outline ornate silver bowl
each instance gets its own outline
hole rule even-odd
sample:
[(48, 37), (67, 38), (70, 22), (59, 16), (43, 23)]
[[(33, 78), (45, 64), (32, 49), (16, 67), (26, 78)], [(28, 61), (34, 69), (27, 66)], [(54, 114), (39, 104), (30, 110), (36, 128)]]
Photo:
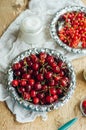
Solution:
[[(10, 96), (22, 106), (27, 109), (29, 110), (41, 112), (45, 111), (45, 112), (49, 111), (53, 109), (56, 109), (62, 106), (69, 100), (73, 93), (75, 88), (75, 74), (72, 66), (63, 55), (59, 53), (55, 50), (48, 49), (44, 48), (32, 48), (34, 49), (30, 49), (24, 52), (23, 52), (15, 58), (9, 66), (8, 71), (8, 83), (7, 85), (9, 86), (7, 86)], [(18, 94), (15, 89), (15, 87), (14, 89), (11, 85), (11, 83), (13, 79), (13, 75), (12, 64), (16, 63), (17, 62), (18, 62), (25, 57), (30, 55), (31, 53), (34, 54), (39, 54), (41, 52), (45, 52), (49, 54), (54, 56), (55, 57), (60, 59), (67, 64), (67, 65), (69, 72), (70, 81), (70, 85), (65, 96), (60, 99), (59, 99), (58, 103), (57, 101), (49, 105), (35, 105), (29, 102), (22, 99)]]
[(85, 7), (75, 6), (70, 6), (66, 7), (57, 12), (52, 21), (50, 25), (50, 33), (52, 37), (55, 41), (55, 42), (61, 46), (61, 47), (70, 52), (82, 54), (86, 54), (86, 49), (78, 48), (72, 48), (62, 42), (56, 32), (57, 29), (56, 28), (57, 22), (59, 22), (58, 28), (59, 30), (63, 25), (64, 27), (64, 21), (63, 20), (61, 21), (62, 20), (59, 21), (59, 18), (66, 13), (69, 12), (75, 11), (80, 12), (85, 12), (86, 14), (86, 8)]

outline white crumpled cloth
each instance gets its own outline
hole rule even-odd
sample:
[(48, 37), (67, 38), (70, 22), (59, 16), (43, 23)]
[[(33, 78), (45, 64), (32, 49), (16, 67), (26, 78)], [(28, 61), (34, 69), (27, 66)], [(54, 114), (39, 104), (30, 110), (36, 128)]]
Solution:
[[(29, 111), (25, 109), (16, 103), (9, 95), (6, 89), (6, 76), (7, 68), (12, 59), (16, 56), (23, 51), (28, 49), (29, 48), (33, 47), (39, 47), (39, 45), (37, 46), (37, 42), (36, 44), (32, 46), (27, 44), (23, 41), (22, 41), (18, 38), (19, 28), (22, 20), (26, 17), (34, 14), (40, 17), (40, 18), (43, 22), (44, 33), (46, 37), (43, 38), (45, 38), (45, 42), (42, 46), (40, 43), (40, 47), (45, 47), (53, 49), (57, 49), (59, 51), (64, 54), (68, 54), (65, 56), (69, 57), (70, 55), (70, 59), (72, 59), (76, 58), (77, 54), (76, 56), (72, 54), (68, 53), (64, 50), (56, 45), (52, 39), (51, 39), (49, 31), (49, 27), (46, 25), (49, 25), (51, 19), (56, 12), (57, 11), (60, 9), (69, 5), (71, 5), (86, 6), (80, 1), (82, 0), (70, 0), (72, 1), (64, 0), (31, 0), (29, 3), (29, 9), (26, 10), (19, 15), (13, 23), (11, 23), (11, 24), (6, 31), (2, 36), (0, 39), (0, 101), (4, 101), (6, 102), (8, 107), (12, 112), (14, 115), (15, 113), (16, 119), (17, 121), (22, 123), (34, 121), (37, 116), (41, 116), (45, 121), (47, 118), (47, 114), (46, 112), (42, 113), (37, 112)], [(79, 58), (79, 55), (78, 56)]]

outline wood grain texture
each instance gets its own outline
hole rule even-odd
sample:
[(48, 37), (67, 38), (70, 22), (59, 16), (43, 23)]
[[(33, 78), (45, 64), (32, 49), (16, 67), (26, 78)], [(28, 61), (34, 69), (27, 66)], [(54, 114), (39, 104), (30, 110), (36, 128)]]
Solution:
[[(64, 105), (64, 106), (57, 110), (52, 111), (48, 113), (48, 118), (46, 122), (44, 121), (39, 117), (33, 122), (29, 123), (26, 123), (22, 124), (15, 121), (15, 117), (10, 111), (7, 107), (5, 103), (6, 102), (0, 102), (0, 130), (57, 130), (58, 127), (69, 120), (76, 116), (78, 116), (81, 118), (69, 129), (72, 130), (85, 130), (86, 128), (86, 118), (82, 117), (80, 117), (81, 115), (79, 108), (79, 104), (81, 99), (85, 96), (86, 96), (86, 82), (83, 77), (83, 75), (82, 73), (84, 68), (85, 70), (86, 66), (86, 57), (84, 57), (73, 61), (72, 64), (74, 68), (76, 75), (76, 79), (77, 83), (76, 84), (76, 88), (74, 93), (72, 97), (69, 102)], [(8, 26), (21, 12), (21, 11), (25, 9), (27, 4), (27, 0), (0, 0), (0, 35), (2, 35), (5, 30)], [(17, 1), (17, 2), (15, 5), (15, 1)], [(83, 0), (85, 2), (86, 4), (85, 0)], [(20, 5), (19, 3), (20, 1)]]
[(25, 9), (27, 5), (27, 1), (29, 0), (0, 0), (0, 35), (4, 34), (3, 33), (14, 19), (21, 13), (21, 11)]

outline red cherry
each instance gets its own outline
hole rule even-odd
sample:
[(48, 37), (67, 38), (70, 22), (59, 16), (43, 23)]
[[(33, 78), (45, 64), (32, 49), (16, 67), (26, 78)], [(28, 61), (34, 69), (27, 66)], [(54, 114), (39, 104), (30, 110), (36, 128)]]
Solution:
[(46, 98), (46, 102), (49, 103), (49, 104), (53, 102), (54, 100), (52, 96), (47, 96)]
[(57, 90), (57, 95), (61, 95), (62, 93), (62, 91), (59, 87)]
[(40, 105), (44, 105), (48, 103), (46, 103), (46, 98), (44, 98), (46, 97), (42, 98), (40, 103), (42, 104)]
[(53, 68), (53, 72), (58, 73), (60, 72), (60, 70), (59, 66), (54, 66)]
[(38, 97), (34, 97), (33, 99), (33, 103), (36, 104), (40, 103), (39, 102), (39, 98)]
[(69, 83), (69, 78), (67, 77), (63, 77), (64, 80), (68, 83)]
[(54, 62), (51, 63), (52, 68), (58, 65)]
[(33, 71), (32, 75), (33, 77), (37, 77), (39, 73), (38, 71)]
[(55, 95), (57, 92), (55, 88), (50, 88), (49, 91), (51, 95)]
[(46, 61), (49, 63), (47, 64), (52, 64), (54, 61), (54, 57), (49, 55), (48, 54)]
[(43, 85), (42, 87), (43, 88), (41, 89), (46, 91), (48, 87), (47, 85)]
[(64, 75), (64, 71), (61, 70), (59, 73), (59, 74), (62, 78)]
[(48, 79), (50, 79), (52, 76), (52, 72), (46, 72), (45, 74), (45, 78)]
[(31, 68), (33, 64), (32, 61), (27, 61), (27, 64), (29, 68)]
[(41, 65), (42, 64), (46, 63), (45, 62), (45, 58), (46, 60), (47, 54), (45, 52), (41, 52), (39, 55)]
[(19, 70), (21, 68), (21, 64), (19, 63), (15, 63), (14, 65), (13, 63), (12, 69), (15, 70)]
[(19, 70), (14, 72), (15, 76), (21, 76), (21, 72)]
[(57, 83), (61, 78), (59, 75), (55, 75), (54, 78), (54, 79)]
[(40, 81), (41, 81), (45, 78), (43, 78), (43, 74), (38, 74), (37, 76), (37, 80)]
[(66, 87), (68, 83), (67, 82), (65, 79), (61, 79), (60, 82), (61, 86)]
[(18, 90), (19, 93), (21, 93), (25, 92), (25, 88), (23, 87), (19, 87)]
[(58, 100), (58, 96), (56, 94), (54, 95), (53, 96), (54, 101)]
[(27, 84), (25, 88), (25, 91), (28, 92), (31, 90), (31, 86)]
[(31, 69), (29, 69), (28, 71), (27, 69), (27, 73), (30, 75), (31, 75), (35, 72)]
[(13, 80), (11, 83), (11, 84), (13, 87), (17, 87), (19, 83), (18, 80)]
[(33, 79), (29, 79), (28, 81), (28, 85), (33, 86), (34, 86), (35, 82), (35, 80)]
[(31, 77), (30, 74), (25, 73), (25, 74), (22, 75), (22, 79), (29, 79)]
[(85, 99), (82, 103), (82, 106), (85, 110), (86, 108), (86, 101)]
[(39, 56), (41, 60), (46, 58), (47, 56), (48, 55), (44, 52), (40, 52)]
[(48, 81), (48, 85), (50, 86), (54, 86), (55, 85), (55, 81), (56, 80), (52, 79)]
[(34, 88), (36, 90), (41, 90), (42, 86), (39, 81), (38, 83), (37, 81), (37, 83), (35, 83)]
[(24, 87), (25, 85), (26, 87), (27, 81), (24, 79), (22, 79), (20, 82), (20, 86)]
[(31, 90), (30, 95), (32, 97), (36, 97), (36, 91), (35, 90)]
[(24, 100), (29, 100), (30, 98), (30, 94), (26, 92), (24, 92), (23, 95)]
[(23, 60), (21, 60), (18, 62), (22, 65), (20, 66), (25, 66), (26, 64), (27, 63)]
[(23, 67), (22, 66), (21, 71), (22, 74), (27, 73), (27, 68)]
[(31, 54), (30, 57), (33, 63), (39, 62), (38, 61), (38, 59), (36, 55), (35, 54)]
[(34, 63), (32, 66), (33, 70), (38, 70), (39, 68), (39, 64), (38, 63)]
[(23, 59), (27, 62), (31, 61), (30, 60), (30, 57), (28, 57), (30, 56), (26, 57)]
[(44, 98), (45, 94), (44, 96), (44, 93), (39, 93), (38, 92), (37, 97), (40, 99)]

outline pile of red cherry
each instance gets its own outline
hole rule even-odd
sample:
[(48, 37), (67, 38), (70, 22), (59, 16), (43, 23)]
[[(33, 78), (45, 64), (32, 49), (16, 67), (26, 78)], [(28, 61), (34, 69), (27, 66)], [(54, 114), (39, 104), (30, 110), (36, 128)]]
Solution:
[(64, 25), (61, 29), (57, 31), (57, 33), (59, 36), (60, 40), (64, 41), (62, 42), (73, 48), (86, 48), (86, 13), (82, 12), (78, 12), (74, 11), (75, 12), (68, 12), (61, 16), (60, 19), (61, 21), (61, 19), (64, 20)]
[(69, 70), (66, 63), (64, 62), (59, 58), (55, 58), (55, 56), (50, 55), (44, 52), (40, 52), (39, 54), (31, 54), (28, 56), (24, 58), (18, 62), (13, 64), (12, 66), (13, 74), (13, 79), (11, 83), (12, 87), (13, 87), (17, 90), (16, 91), (23, 99), (28, 101), (34, 104), (39, 104), (41, 105), (46, 104), (50, 104), (54, 102), (59, 100), (61, 98), (66, 94), (68, 89), (70, 85), (70, 81)]

